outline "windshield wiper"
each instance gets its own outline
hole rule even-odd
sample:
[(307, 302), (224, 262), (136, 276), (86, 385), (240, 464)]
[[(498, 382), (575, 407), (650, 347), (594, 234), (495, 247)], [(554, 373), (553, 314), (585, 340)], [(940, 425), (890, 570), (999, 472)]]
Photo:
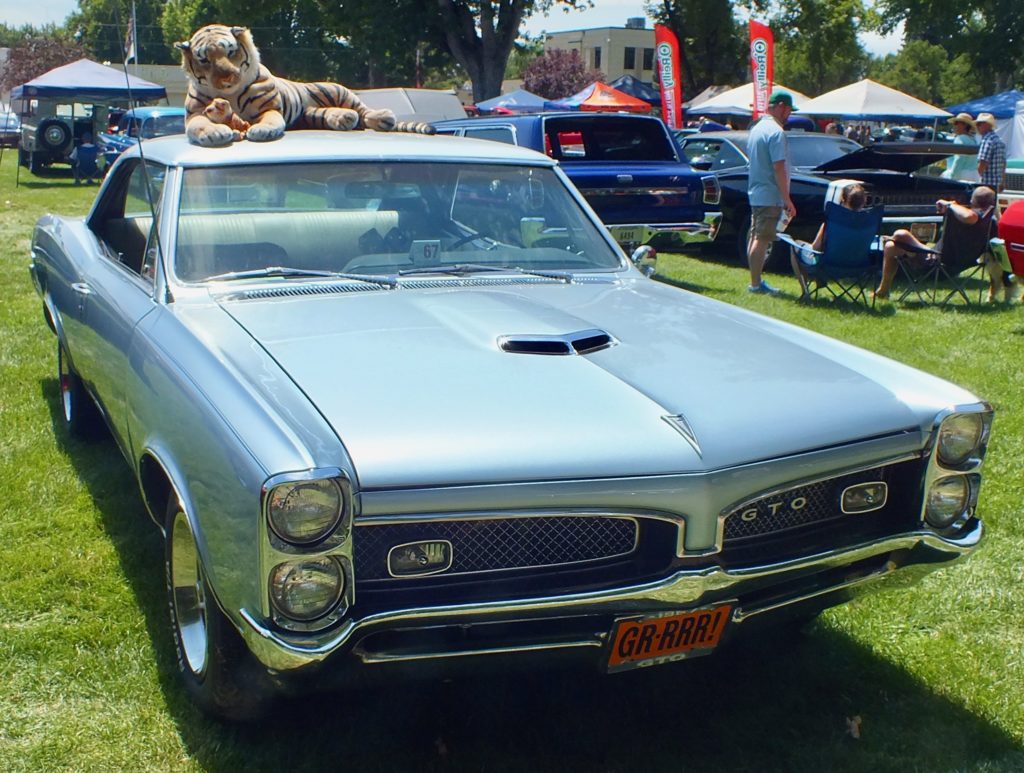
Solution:
[(207, 278), (203, 281), (228, 281), (242, 279), (268, 277), (312, 277), (338, 279), (355, 280), (387, 287), (392, 289), (397, 287), (397, 280), (393, 277), (378, 275), (349, 273), (279, 266), (272, 266), (263, 268), (221, 273)]
[(456, 276), (466, 276), (477, 273), (510, 272), (559, 280), (571, 284), (574, 275), (569, 271), (553, 270), (539, 270), (527, 269), (516, 266), (501, 266), (467, 263), (456, 263), (432, 266), (422, 266), (399, 271), (399, 276), (408, 276), (428, 274), (444, 274)]

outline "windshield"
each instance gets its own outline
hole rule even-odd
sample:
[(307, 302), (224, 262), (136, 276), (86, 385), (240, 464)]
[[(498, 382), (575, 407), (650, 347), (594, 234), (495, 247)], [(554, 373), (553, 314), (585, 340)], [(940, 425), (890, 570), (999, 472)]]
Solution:
[(295, 270), (381, 276), (417, 269), (457, 264), (538, 271), (612, 270), (623, 266), (620, 256), (581, 209), (551, 168), (453, 163), (346, 163), (263, 165), (188, 169), (184, 172), (173, 273), (184, 281), (198, 281), (219, 276), (274, 268), (276, 274), (295, 275)]

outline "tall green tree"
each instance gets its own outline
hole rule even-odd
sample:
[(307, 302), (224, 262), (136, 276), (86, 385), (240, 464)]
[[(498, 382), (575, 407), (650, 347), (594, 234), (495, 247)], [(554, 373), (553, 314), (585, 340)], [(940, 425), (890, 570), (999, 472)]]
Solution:
[(956, 0), (877, 0), (875, 12), (865, 19), (869, 26), (884, 32), (891, 32), (903, 23), (907, 42), (918, 40), (942, 47), (950, 61), (967, 54), (984, 85), (982, 93), (1024, 85), (1024, 11), (1019, 0), (972, 0), (968, 3)]
[(771, 23), (776, 42), (776, 50), (774, 76), (778, 82), (811, 95), (817, 95), (859, 80), (863, 77), (869, 58), (857, 37), (860, 22), (865, 13), (862, 0), (782, 0)]
[(943, 104), (942, 81), (943, 73), (947, 65), (946, 51), (940, 46), (929, 43), (923, 40), (914, 40), (905, 44), (899, 52), (871, 62), (868, 73), (872, 79), (934, 105)]
[(649, 0), (645, 5), (645, 11), (653, 18), (673, 31), (680, 43), (680, 65), (683, 73), (685, 94), (694, 96), (709, 85), (730, 84), (742, 79), (748, 68), (746, 27), (736, 18), (733, 0), (661, 0), (654, 2)]
[[(65, 24), (98, 61), (123, 62), (125, 41), (132, 7), (132, 0), (78, 0), (78, 10), (70, 16)], [(170, 64), (177, 61), (164, 39), (161, 23), (164, 2), (160, 0), (135, 0), (138, 62), (150, 64)]]

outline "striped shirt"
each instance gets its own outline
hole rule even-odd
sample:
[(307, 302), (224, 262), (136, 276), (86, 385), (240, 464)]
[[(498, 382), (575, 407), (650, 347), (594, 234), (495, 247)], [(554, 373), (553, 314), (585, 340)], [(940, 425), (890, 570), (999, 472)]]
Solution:
[(981, 184), (989, 187), (998, 193), (1001, 189), (1006, 167), (1007, 156), (1005, 143), (993, 129), (982, 136), (979, 144), (978, 161), (987, 161), (987, 167), (981, 175)]

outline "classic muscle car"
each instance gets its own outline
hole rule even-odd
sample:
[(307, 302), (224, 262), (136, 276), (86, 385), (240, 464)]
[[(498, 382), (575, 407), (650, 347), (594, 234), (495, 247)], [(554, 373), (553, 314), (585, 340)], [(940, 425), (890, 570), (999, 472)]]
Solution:
[(433, 124), (439, 133), (491, 140), (530, 148), (556, 158), (618, 242), (628, 249), (645, 243), (685, 250), (714, 241), (721, 216), (718, 209), (720, 191), (715, 176), (691, 168), (680, 153), (677, 145), (661, 119), (641, 115), (596, 113), (541, 113), (440, 121)]
[(201, 149), (176, 136), (146, 142), (119, 157), (86, 218), (43, 217), (33, 234), (31, 271), (55, 345), (66, 431), (85, 438), (105, 424), (132, 469), (146, 510), (165, 536), (170, 629), (186, 689), (206, 711), (242, 719), (265, 711), (276, 691), (439, 673), (460, 663), (529, 666), (576, 658), (613, 672), (703, 655), (765, 622), (805, 618), (886, 580), (911, 579), (972, 551), (983, 534), (976, 507), (992, 412), (986, 403), (958, 387), (863, 350), (649, 279), (650, 248), (640, 247), (633, 266), (553, 159), (528, 150), (470, 139), (367, 133), (293, 132), (276, 142)]
[[(823, 219), (825, 201), (838, 199), (835, 189), (857, 180), (867, 188), (870, 206), (881, 204), (885, 210), (883, 229), (886, 234), (901, 228), (910, 229), (921, 241), (935, 243), (943, 217), (936, 212), (935, 201), (943, 198), (967, 202), (974, 186), (969, 183), (932, 176), (921, 170), (954, 154), (978, 152), (976, 147), (946, 143), (878, 143), (865, 147), (845, 137), (817, 133), (787, 132), (791, 166), (791, 195), (798, 212), (787, 231), (796, 238), (812, 242)], [(682, 145), (684, 155), (696, 168), (715, 172), (722, 189), (720, 236), (714, 245), (730, 251), (745, 265), (750, 214), (747, 186), (748, 178), (747, 131), (699, 133), (684, 139)], [(778, 243), (771, 257), (771, 267), (789, 271), (788, 249)]]

